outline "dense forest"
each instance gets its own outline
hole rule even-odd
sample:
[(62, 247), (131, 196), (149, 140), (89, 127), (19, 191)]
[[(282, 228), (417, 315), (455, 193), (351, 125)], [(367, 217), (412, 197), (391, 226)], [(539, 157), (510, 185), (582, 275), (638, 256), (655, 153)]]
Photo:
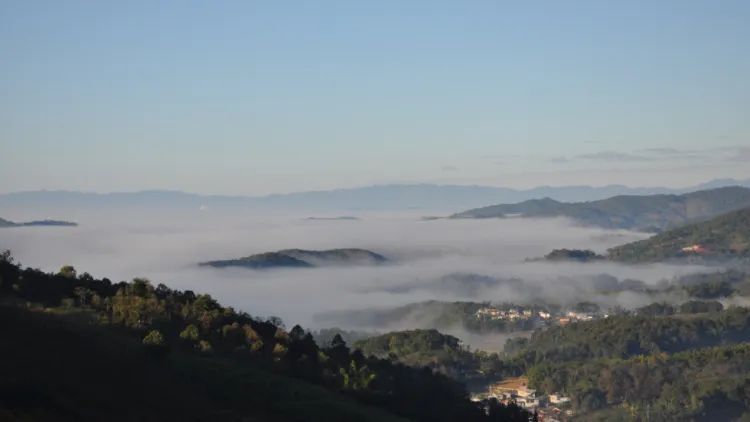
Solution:
[(748, 363), (750, 332), (750, 310), (746, 308), (731, 308), (724, 310), (719, 302), (690, 301), (676, 309), (664, 304), (649, 305), (650, 314), (625, 315), (555, 327), (535, 332), (530, 339), (515, 339), (508, 342), (506, 367), (520, 366), (527, 375), (532, 386), (548, 393), (557, 392), (571, 396), (576, 411), (587, 415), (590, 420), (644, 420), (647, 413), (655, 420), (735, 420), (741, 416), (750, 418), (750, 375)]
[(428, 367), (437, 372), (462, 381), (487, 381), (496, 380), (508, 375), (518, 375), (518, 367), (506, 367), (498, 354), (481, 351), (471, 351), (456, 337), (440, 333), (436, 329), (428, 330), (412, 330), (388, 333), (356, 341), (353, 346), (366, 355), (395, 360), (410, 366), (419, 367)]
[(678, 258), (705, 259), (709, 258), (716, 259), (745, 259), (750, 258), (750, 208), (745, 208), (740, 210), (721, 215), (710, 220), (673, 229), (644, 240), (612, 248), (608, 252), (609, 258), (616, 261), (629, 262), (657, 262), (665, 260)]
[[(0, 417), (23, 420), (172, 420), (384, 420), (451, 421), (455, 420), (498, 421), (528, 420), (529, 414), (514, 406), (470, 402), (463, 385), (427, 368), (414, 368), (386, 359), (371, 357), (350, 349), (338, 335), (325, 348), (318, 347), (310, 333), (297, 326), (287, 329), (277, 318), (263, 319), (222, 306), (208, 295), (176, 290), (141, 279), (115, 283), (107, 279), (97, 279), (66, 265), (56, 275), (18, 266), (8, 251), (0, 256), (0, 321), (5, 335), (0, 347), (5, 357), (0, 376)], [(114, 411), (125, 406), (125, 412)]]
[(642, 315), (623, 315), (562, 326), (556, 326), (534, 332), (529, 339), (515, 339), (510, 341), (508, 346), (515, 350), (523, 350), (521, 358), (529, 365), (545, 362), (562, 362), (607, 357), (626, 358), (638, 355), (667, 352), (673, 353), (695, 348), (706, 347), (750, 341), (750, 309), (737, 307), (721, 312), (721, 306), (711, 307), (712, 302), (691, 301), (688, 306), (681, 307), (682, 313), (670, 316), (658, 317)]
[(674, 354), (658, 353), (647, 355), (640, 355), (627, 359), (601, 359), (536, 365), (528, 371), (530, 382), (544, 391), (561, 391), (571, 396), (578, 411), (587, 414), (587, 420), (646, 420), (648, 414), (652, 420), (694, 420), (717, 421), (746, 420), (750, 417), (750, 345), (746, 344), (733, 345), (684, 351)]

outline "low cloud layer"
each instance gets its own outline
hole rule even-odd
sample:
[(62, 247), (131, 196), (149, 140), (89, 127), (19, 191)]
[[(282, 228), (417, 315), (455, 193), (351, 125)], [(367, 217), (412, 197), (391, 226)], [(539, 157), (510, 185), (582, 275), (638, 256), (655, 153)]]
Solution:
[[(311, 328), (323, 327), (313, 316), (326, 312), (389, 307), (429, 300), (515, 301), (554, 300), (564, 304), (591, 298), (605, 305), (640, 306), (653, 300), (631, 292), (581, 298), (579, 286), (602, 273), (612, 274), (621, 279), (632, 278), (651, 283), (695, 270), (695, 268), (660, 265), (630, 267), (606, 262), (588, 264), (525, 262), (525, 258), (541, 256), (557, 247), (589, 248), (601, 253), (612, 246), (643, 238), (646, 234), (577, 227), (562, 219), (433, 220), (423, 221), (414, 214), (392, 215), (363, 214), (356, 220), (308, 220), (301, 216), (249, 216), (230, 214), (217, 215), (208, 210), (182, 215), (133, 215), (126, 212), (80, 218), (78, 228), (21, 228), (0, 230), (0, 248), (9, 248), (24, 265), (54, 271), (68, 263), (97, 277), (108, 277), (114, 281), (143, 277), (176, 288), (209, 293), (225, 304), (258, 316), (280, 315), (288, 324), (299, 323)], [(325, 249), (348, 247), (365, 248), (384, 255), (393, 262), (383, 266), (268, 270), (200, 268), (195, 263), (208, 260), (231, 258), (287, 248)], [(406, 322), (401, 328), (414, 328)]]

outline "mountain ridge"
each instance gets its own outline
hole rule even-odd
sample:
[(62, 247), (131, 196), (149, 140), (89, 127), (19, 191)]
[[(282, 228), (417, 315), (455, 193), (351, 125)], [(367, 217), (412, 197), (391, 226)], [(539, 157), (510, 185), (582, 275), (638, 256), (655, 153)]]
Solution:
[(179, 208), (239, 207), (269, 209), (289, 207), (313, 210), (441, 209), (453, 211), (478, 207), (491, 203), (508, 203), (548, 197), (558, 201), (592, 201), (625, 194), (641, 195), (662, 194), (680, 194), (712, 187), (735, 185), (750, 187), (750, 180), (718, 179), (687, 188), (646, 187), (632, 187), (621, 185), (589, 186), (585, 185), (554, 186), (540, 186), (529, 189), (516, 189), (504, 187), (473, 185), (401, 184), (374, 185), (361, 187), (288, 193), (259, 196), (196, 194), (173, 190), (148, 190), (129, 192), (96, 193), (65, 190), (43, 190), (12, 192), (0, 194), (0, 208), (41, 207), (101, 207), (106, 206), (129, 207), (146, 207), (165, 206)]
[(669, 194), (643, 195), (620, 195), (601, 200), (569, 203), (557, 201), (550, 198), (536, 199), (513, 204), (498, 204), (469, 210), (452, 215), (451, 218), (504, 218), (516, 216), (545, 218), (550, 217), (568, 217), (582, 224), (612, 229), (627, 229), (645, 231), (660, 231), (681, 225), (713, 217), (723, 213), (750, 206), (750, 188), (738, 186), (730, 186), (686, 193), (681, 195)]

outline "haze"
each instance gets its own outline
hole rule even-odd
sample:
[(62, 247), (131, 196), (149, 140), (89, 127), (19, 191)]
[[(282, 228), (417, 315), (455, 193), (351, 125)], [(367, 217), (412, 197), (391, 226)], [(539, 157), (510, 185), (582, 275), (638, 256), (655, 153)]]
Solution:
[[(330, 327), (330, 321), (320, 322), (314, 317), (325, 312), (389, 307), (427, 300), (511, 301), (521, 303), (542, 299), (565, 305), (589, 299), (607, 306), (642, 306), (653, 301), (653, 297), (640, 298), (630, 293), (600, 297), (582, 297), (575, 287), (588, 277), (607, 272), (619, 278), (635, 278), (651, 283), (695, 270), (692, 266), (671, 267), (667, 265), (623, 266), (610, 263), (592, 264), (556, 264), (523, 262), (527, 258), (541, 257), (553, 248), (566, 247), (590, 248), (603, 253), (608, 247), (647, 237), (641, 233), (578, 227), (563, 219), (432, 220), (423, 222), (417, 214), (361, 214), (358, 220), (308, 220), (303, 216), (253, 216), (196, 212), (170, 215), (154, 213), (110, 212), (105, 218), (92, 215), (79, 221), (80, 227), (7, 229), (0, 231), (0, 246), (11, 249), (21, 263), (53, 272), (67, 263), (98, 277), (107, 277), (115, 281), (144, 277), (174, 288), (209, 293), (223, 303), (258, 316), (279, 316), (290, 324), (300, 323), (309, 328)], [(287, 248), (325, 249), (349, 247), (365, 248), (386, 255), (392, 262), (384, 266), (268, 270), (198, 268), (197, 263), (209, 260), (232, 258)], [(527, 286), (519, 290), (502, 286), (485, 289), (459, 285), (447, 288), (439, 279), (452, 274), (475, 274), (499, 278), (521, 278)], [(418, 321), (403, 321), (398, 328), (417, 328)], [(346, 326), (346, 321), (336, 321), (335, 325)]]

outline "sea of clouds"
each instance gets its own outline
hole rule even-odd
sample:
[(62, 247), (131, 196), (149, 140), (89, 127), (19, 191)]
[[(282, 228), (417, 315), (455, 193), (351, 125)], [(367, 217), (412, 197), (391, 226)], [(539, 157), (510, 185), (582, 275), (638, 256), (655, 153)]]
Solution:
[[(23, 265), (54, 272), (65, 264), (72, 264), (80, 271), (117, 281), (141, 277), (175, 288), (210, 294), (224, 304), (257, 316), (280, 316), (289, 326), (298, 323), (309, 328), (323, 328), (316, 315), (329, 312), (392, 307), (427, 300), (462, 300), (524, 303), (541, 299), (565, 305), (588, 299), (606, 306), (637, 307), (653, 302), (654, 298), (632, 292), (581, 297), (581, 286), (597, 275), (607, 273), (622, 279), (631, 278), (654, 284), (666, 278), (700, 270), (696, 267), (663, 265), (628, 266), (605, 262), (583, 264), (577, 263), (527, 262), (527, 258), (540, 257), (555, 248), (586, 248), (602, 253), (612, 246), (645, 238), (648, 234), (580, 227), (564, 219), (548, 219), (422, 220), (421, 213), (359, 214), (357, 220), (309, 220), (307, 215), (258, 215), (235, 212), (204, 211), (173, 213), (126, 210), (76, 215), (79, 227), (25, 227), (0, 230), (0, 249), (10, 249)], [(379, 266), (260, 270), (200, 267), (197, 262), (238, 257), (287, 248), (321, 249), (350, 247), (368, 249), (386, 256), (391, 263)], [(494, 279), (520, 279), (523, 283), (465, 283), (445, 280), (456, 274), (467, 274)], [(419, 322), (405, 320), (393, 327), (368, 327), (384, 330), (392, 328), (418, 328)], [(349, 328), (343, 319), (335, 324), (345, 328)]]

